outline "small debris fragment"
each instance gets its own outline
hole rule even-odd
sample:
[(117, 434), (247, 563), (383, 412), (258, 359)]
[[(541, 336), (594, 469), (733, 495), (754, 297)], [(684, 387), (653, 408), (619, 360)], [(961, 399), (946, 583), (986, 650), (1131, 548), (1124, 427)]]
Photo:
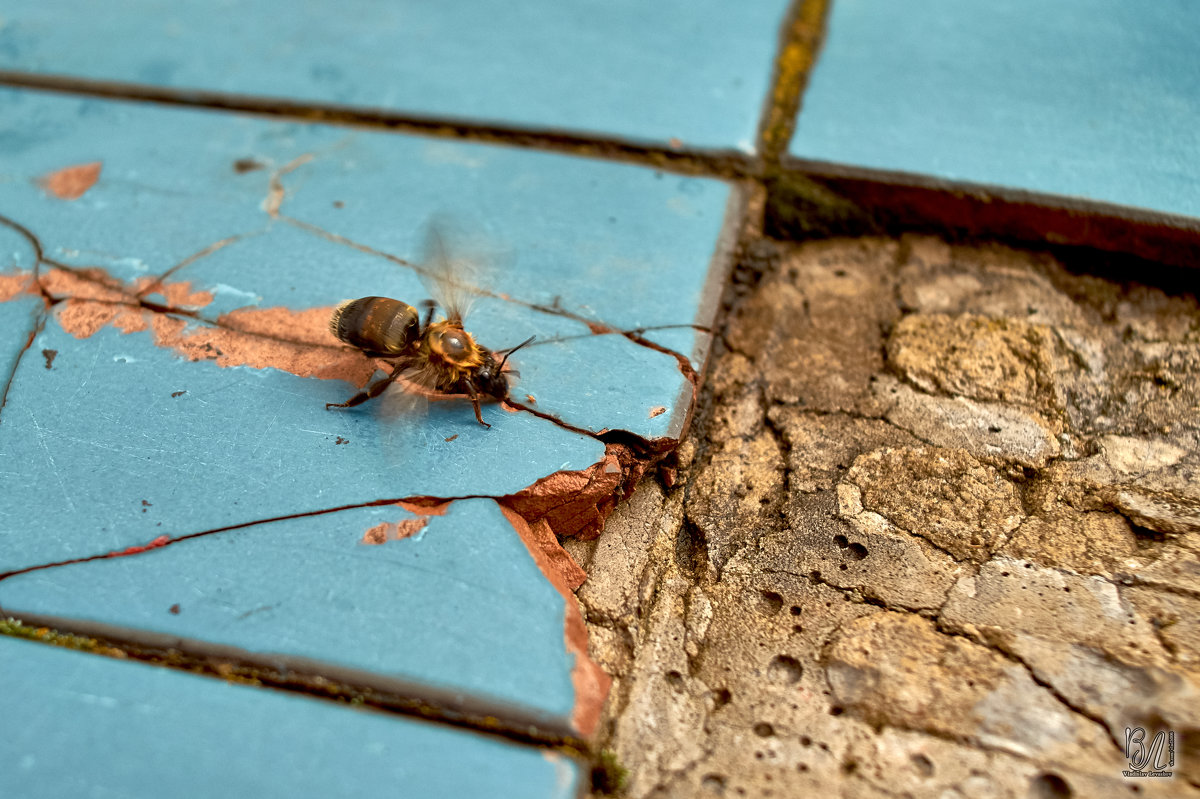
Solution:
[(164, 546), (172, 541), (168, 535), (162, 535), (152, 540), (149, 544), (129, 547), (125, 549), (108, 553), (105, 557), (118, 557), (139, 554)]
[(180, 612), (180, 605), (177, 603), (172, 605), (169, 609), (169, 613), (177, 616)]
[(98, 161), (89, 163), (71, 166), (46, 174), (38, 180), (38, 184), (49, 194), (60, 199), (70, 201), (78, 199), (94, 185), (100, 176), (103, 163)]
[(335, 209), (340, 209), (344, 208), (344, 201), (336, 200), (331, 203)]
[(458, 434), (456, 434), (444, 439), (445, 442), (451, 442), (458, 438)]
[(179, 390), (181, 391), (172, 392), (171, 395), (172, 398), (176, 398), (185, 394), (187, 390)]
[(654, 418), (661, 415), (666, 412), (666, 408), (663, 406), (656, 406), (650, 410), (649, 418)]
[(526, 394), (525, 397), (528, 402), (535, 405), (537, 404), (537, 400), (534, 396), (530, 394)]
[(349, 443), (349, 440), (340, 436), (338, 436), (335, 441), (335, 445), (343, 445)]
[(141, 502), (142, 507), (141, 512), (146, 513), (148, 508), (153, 506), (151, 505), (153, 504), (143, 499)]
[(241, 174), (253, 171), (261, 170), (266, 168), (266, 164), (255, 159), (247, 157), (238, 159), (233, 162), (233, 168), (236, 173)]
[(42, 354), (45, 360), (45, 367), (48, 371), (52, 368), (52, 364), (58, 353), (57, 350), (51, 349), (43, 349)]
[(385, 543), (390, 540), (395, 541), (406, 539), (415, 535), (425, 528), (428, 522), (427, 518), (406, 519), (398, 522), (384, 522), (367, 530), (361, 540), (363, 544), (377, 545)]

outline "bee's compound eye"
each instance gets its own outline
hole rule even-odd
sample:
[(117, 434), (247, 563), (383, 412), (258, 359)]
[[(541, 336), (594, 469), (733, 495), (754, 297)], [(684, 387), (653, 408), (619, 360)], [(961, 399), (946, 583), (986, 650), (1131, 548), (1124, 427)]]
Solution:
[(463, 334), (458, 332), (449, 332), (443, 334), (441, 338), (442, 345), (444, 352), (449, 356), (455, 358), (465, 356), (467, 349), (466, 341)]

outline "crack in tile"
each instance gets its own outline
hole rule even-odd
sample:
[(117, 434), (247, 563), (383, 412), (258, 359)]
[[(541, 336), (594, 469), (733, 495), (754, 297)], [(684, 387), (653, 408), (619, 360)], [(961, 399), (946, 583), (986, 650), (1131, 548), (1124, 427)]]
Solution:
[(217, 241), (186, 257), (178, 263), (170, 267), (156, 277), (149, 279), (144, 286), (136, 290), (132, 296), (140, 300), (149, 294), (160, 290), (164, 282), (176, 272), (232, 244), (267, 233), (270, 229), (270, 225), (258, 230), (236, 234)]
[(34, 272), (36, 277), (38, 265), (44, 260), (44, 251), (41, 243), (37, 236), (28, 228), (14, 220), (0, 213), (0, 225), (7, 227), (26, 240), (34, 252), (35, 257)]
[(12, 369), (5, 379), (3, 389), (0, 393), (0, 423), (3, 423), (3, 412), (7, 404), (8, 395), (21, 363), (31, 347), (33, 342), (44, 326), (48, 313), (44, 309), (38, 312), (37, 320), (31, 329), (25, 342), (14, 361)]

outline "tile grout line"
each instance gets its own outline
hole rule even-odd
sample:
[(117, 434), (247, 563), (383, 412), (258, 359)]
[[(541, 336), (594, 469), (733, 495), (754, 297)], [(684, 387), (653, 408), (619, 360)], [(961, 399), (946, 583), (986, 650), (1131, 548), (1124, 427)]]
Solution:
[(127, 630), (113, 625), (87, 623), (72, 625), (73, 620), (28, 613), (18, 617), (8, 613), (0, 615), (0, 638), (14, 638), (116, 660), (126, 660), (258, 689), (267, 688), (287, 694), (377, 711), (382, 713), (479, 733), (509, 742), (557, 751), (563, 755), (588, 760), (593, 754), (587, 742), (571, 733), (504, 707), (504, 703), (462, 701), (417, 682), (391, 680), (395, 687), (389, 688), (354, 680), (357, 670), (335, 667), (331, 670), (341, 676), (329, 678), (329, 664), (305, 658), (273, 658), (268, 654), (259, 661), (256, 653), (217, 643), (186, 650), (179, 647), (180, 637), (151, 632), (144, 641), (120, 635)]
[(762, 158), (730, 149), (678, 149), (649, 142), (638, 142), (604, 134), (479, 123), (463, 118), (439, 117), (364, 107), (308, 104), (284, 99), (233, 94), (206, 90), (172, 89), (132, 83), (0, 70), (0, 86), (103, 98), (118, 101), (146, 102), (178, 107), (236, 112), (320, 124), (394, 131), (416, 135), (530, 149), (634, 164), (684, 175), (730, 179), (761, 176)]
[(794, 0), (780, 27), (779, 42), (772, 80), (763, 105), (758, 140), (758, 149), (764, 162), (767, 175), (778, 172), (795, 129), (803, 95), (824, 40), (829, 12), (830, 0)]

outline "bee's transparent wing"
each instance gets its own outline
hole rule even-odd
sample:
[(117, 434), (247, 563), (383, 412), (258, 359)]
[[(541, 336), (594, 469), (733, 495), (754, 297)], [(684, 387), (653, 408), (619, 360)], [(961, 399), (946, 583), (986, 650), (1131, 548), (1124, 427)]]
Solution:
[(396, 367), (400, 372), (380, 398), (380, 419), (385, 426), (410, 425), (428, 412), (430, 397), (435, 394), (435, 373), (428, 368), (424, 369), (410, 362), (401, 364)]
[(444, 216), (439, 215), (430, 219), (426, 226), (421, 266), (418, 273), (430, 295), (441, 307), (448, 320), (460, 322), (467, 315), (474, 300), (486, 292), (489, 271), (484, 265), (487, 259), (474, 245), (479, 244), (470, 239)]

